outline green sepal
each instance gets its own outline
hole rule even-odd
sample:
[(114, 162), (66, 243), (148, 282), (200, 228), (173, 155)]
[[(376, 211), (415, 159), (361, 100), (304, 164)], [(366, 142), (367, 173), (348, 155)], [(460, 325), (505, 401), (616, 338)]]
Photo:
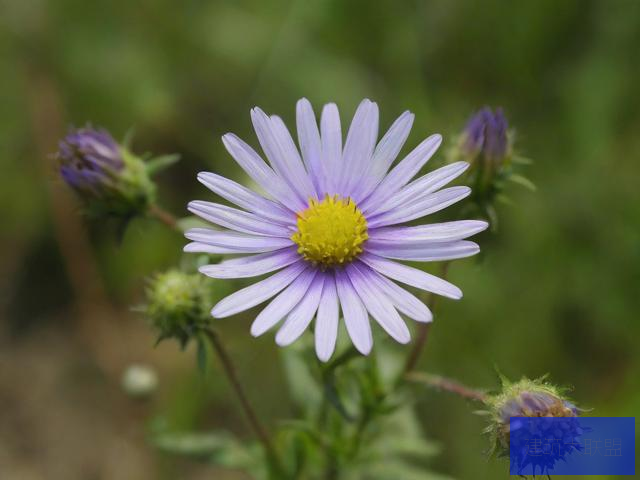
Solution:
[(508, 179), (513, 183), (515, 183), (524, 187), (528, 189), (534, 193), (537, 189), (536, 185), (524, 176), (517, 174), (511, 174)]
[(168, 168), (178, 162), (181, 158), (180, 154), (167, 154), (152, 158), (146, 162), (146, 171), (149, 176), (153, 176), (162, 171)]

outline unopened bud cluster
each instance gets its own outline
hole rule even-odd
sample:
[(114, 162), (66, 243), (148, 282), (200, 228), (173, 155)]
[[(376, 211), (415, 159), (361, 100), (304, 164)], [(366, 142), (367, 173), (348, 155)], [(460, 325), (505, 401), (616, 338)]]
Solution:
[(145, 308), (145, 312), (150, 321), (159, 333), (159, 341), (168, 338), (175, 338), (184, 346), (195, 332), (209, 324), (211, 318), (209, 314), (211, 293), (205, 276), (185, 273), (178, 270), (171, 270), (157, 275), (151, 280), (147, 290), (147, 304)]

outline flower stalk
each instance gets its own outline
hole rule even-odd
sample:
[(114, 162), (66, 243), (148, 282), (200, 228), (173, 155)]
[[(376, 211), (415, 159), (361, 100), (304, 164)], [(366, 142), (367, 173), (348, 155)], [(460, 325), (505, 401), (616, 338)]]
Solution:
[(404, 377), (408, 380), (418, 383), (424, 384), (437, 390), (449, 392), (463, 398), (480, 402), (485, 403), (489, 397), (483, 391), (471, 388), (456, 380), (441, 376), (427, 373), (417, 372), (410, 372)]
[(261, 422), (255, 410), (251, 404), (238, 377), (236, 368), (223, 343), (218, 333), (208, 328), (201, 331), (211, 343), (221, 363), (223, 370), (237, 397), (249, 423), (256, 436), (263, 446), (268, 458), (276, 470), (282, 469), (277, 452), (274, 447), (268, 432)]
[(154, 203), (149, 207), (148, 211), (148, 215), (171, 229), (177, 231), (178, 233), (182, 233), (181, 229), (179, 228), (177, 219), (174, 215), (160, 207)]
[[(426, 344), (431, 326), (431, 322), (429, 323), (423, 323), (418, 326), (418, 335), (412, 349), (407, 358), (404, 369), (404, 374), (414, 370), (426, 345)], [(432, 293), (428, 293), (428, 298), (426, 302), (429, 309), (433, 314), (437, 304), (438, 295)], [(442, 264), (440, 277), (444, 280), (446, 280), (449, 268), (450, 262), (447, 261)]]

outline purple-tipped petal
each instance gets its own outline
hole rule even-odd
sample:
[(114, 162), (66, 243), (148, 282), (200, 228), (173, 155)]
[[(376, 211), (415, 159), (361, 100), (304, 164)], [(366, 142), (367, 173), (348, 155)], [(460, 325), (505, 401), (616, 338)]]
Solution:
[(193, 201), (188, 204), (188, 210), (194, 214), (214, 224), (240, 232), (250, 234), (289, 238), (293, 231), (289, 227), (269, 222), (253, 214), (236, 209), (223, 205), (210, 202), (200, 201)]
[(322, 161), (325, 178), (324, 193), (333, 194), (337, 192), (338, 182), (342, 168), (342, 138), (341, 123), (338, 109), (335, 104), (331, 103), (324, 106), (321, 118), (321, 129)]
[(351, 196), (355, 188), (371, 167), (371, 160), (377, 139), (379, 114), (377, 104), (365, 99), (360, 104), (355, 114), (348, 132), (342, 156), (343, 168), (338, 192), (345, 196)]
[(371, 204), (379, 205), (390, 198), (410, 181), (433, 155), (441, 144), (442, 138), (440, 135), (436, 134), (429, 137), (420, 144), (391, 170), (374, 191), (362, 204), (362, 209), (369, 211)]
[(320, 301), (315, 326), (315, 347), (317, 356), (321, 361), (326, 362), (330, 359), (335, 349), (338, 331), (339, 311), (339, 303), (336, 288), (335, 279), (333, 274), (327, 274)]
[(414, 115), (406, 110), (392, 125), (377, 145), (371, 161), (371, 167), (368, 174), (358, 186), (354, 194), (354, 199), (358, 202), (368, 196), (376, 187), (384, 177), (393, 162), (396, 158), (403, 146), (410, 132), (414, 119)]
[(296, 122), (298, 135), (298, 139), (303, 160), (307, 170), (310, 176), (318, 197), (321, 198), (325, 191), (325, 182), (324, 173), (322, 167), (322, 150), (321, 139), (313, 109), (309, 101), (305, 97), (297, 102), (296, 109)]
[(230, 154), (247, 174), (267, 193), (286, 207), (295, 212), (304, 209), (306, 204), (289, 188), (250, 146), (233, 134), (229, 133), (222, 137), (223, 143)]
[(239, 207), (275, 223), (294, 226), (296, 221), (295, 214), (273, 201), (267, 199), (258, 194), (235, 182), (226, 178), (210, 172), (200, 172), (197, 176), (198, 180), (213, 192)]
[(317, 273), (315, 269), (307, 268), (284, 290), (261, 311), (255, 319), (251, 327), (251, 334), (255, 337), (260, 336), (275, 325), (291, 311), (303, 298), (307, 293), (312, 282)]
[(452, 181), (468, 169), (469, 164), (465, 162), (457, 162), (452, 164), (442, 167), (419, 178), (405, 186), (396, 194), (382, 202), (371, 202), (364, 206), (362, 211), (370, 217), (392, 210), (402, 210), (427, 197)]
[(464, 186), (458, 186), (441, 190), (426, 197), (409, 204), (405, 209), (396, 209), (371, 217), (368, 221), (368, 226), (372, 229), (400, 223), (405, 223), (439, 211), (465, 198), (471, 193), (471, 188)]
[(293, 241), (287, 238), (258, 236), (251, 235), (230, 231), (219, 231), (203, 228), (194, 228), (189, 230), (185, 233), (185, 237), (194, 242), (207, 244), (232, 250), (236, 253), (261, 253), (276, 250), (294, 245)]
[(416, 246), (410, 242), (406, 243), (369, 241), (366, 246), (366, 251), (382, 257), (408, 261), (418, 261), (422, 262), (443, 261), (464, 258), (472, 256), (476, 254), (480, 251), (479, 246), (473, 242), (467, 241), (460, 241), (445, 243), (437, 243), (421, 246)]
[(404, 344), (410, 341), (410, 333), (406, 325), (392, 304), (384, 294), (371, 282), (361, 273), (356, 263), (352, 263), (345, 268), (346, 271), (352, 284), (369, 313), (388, 334), (397, 341)]
[(438, 294), (449, 298), (458, 299), (462, 298), (462, 291), (454, 285), (442, 279), (412, 267), (405, 265), (368, 253), (364, 253), (359, 258), (363, 262), (381, 274), (392, 279), (415, 287), (424, 290)]
[(315, 195), (312, 185), (289, 133), (279, 117), (269, 117), (260, 108), (256, 107), (251, 110), (251, 116), (255, 131), (261, 146), (269, 162), (280, 179), (280, 183), (285, 182), (303, 204), (311, 197)]
[[(192, 242), (184, 246), (183, 251), (189, 253), (197, 253), (220, 254), (234, 254), (247, 253), (247, 250), (239, 250), (235, 248), (229, 248), (197, 242)], [(261, 249), (256, 250), (259, 252), (265, 251)]]
[(371, 328), (369, 323), (366, 309), (348, 277), (346, 273), (342, 270), (336, 270), (335, 275), (336, 285), (339, 298), (347, 331), (356, 349), (364, 355), (368, 355), (372, 349), (373, 343)]
[(433, 315), (426, 305), (415, 296), (395, 283), (369, 267), (361, 261), (359, 264), (360, 270), (364, 272), (368, 269), (368, 277), (378, 288), (382, 292), (386, 295), (393, 304), (400, 312), (416, 321), (426, 323), (433, 321)]
[(224, 318), (249, 309), (267, 300), (280, 292), (290, 284), (308, 267), (305, 261), (300, 261), (288, 267), (261, 281), (244, 288), (226, 297), (215, 305), (211, 311), (211, 315), (216, 318)]
[(289, 247), (278, 251), (254, 255), (247, 258), (243, 258), (241, 263), (237, 259), (225, 261), (218, 264), (207, 265), (199, 268), (200, 272), (210, 277), (219, 279), (244, 278), (257, 276), (272, 272), (283, 268), (299, 260), (300, 256), (294, 247)]
[(304, 297), (291, 312), (278, 332), (276, 336), (276, 343), (281, 346), (286, 346), (297, 340), (307, 328), (310, 324), (318, 308), (323, 290), (323, 286), (325, 282), (326, 275), (322, 273), (318, 273)]
[(423, 246), (434, 243), (449, 242), (463, 239), (485, 230), (488, 226), (488, 222), (477, 220), (463, 220), (410, 227), (386, 227), (375, 229), (370, 229), (368, 233), (370, 241), (393, 242), (397, 245), (401, 243), (406, 243), (415, 246)]

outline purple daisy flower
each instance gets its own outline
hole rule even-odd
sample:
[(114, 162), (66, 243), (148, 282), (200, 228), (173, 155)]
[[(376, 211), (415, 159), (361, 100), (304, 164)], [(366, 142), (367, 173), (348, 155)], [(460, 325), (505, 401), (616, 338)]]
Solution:
[(450, 260), (474, 255), (480, 250), (476, 244), (464, 239), (485, 229), (487, 222), (471, 220), (416, 226), (398, 226), (443, 209), (469, 195), (470, 189), (465, 186), (441, 188), (467, 170), (466, 162), (453, 163), (411, 181), (437, 149), (442, 140), (440, 135), (431, 135), (391, 169), (410, 131), (415, 116), (409, 112), (402, 113), (378, 143), (378, 106), (366, 98), (358, 107), (343, 146), (340, 117), (335, 103), (323, 106), (319, 129), (310, 103), (304, 98), (297, 103), (297, 129), (300, 153), (281, 118), (267, 115), (257, 107), (250, 112), (253, 124), (269, 165), (248, 145), (233, 134), (223, 135), (224, 146), (241, 167), (268, 195), (263, 196), (215, 173), (200, 173), (197, 178), (212, 191), (240, 208), (202, 201), (189, 203), (189, 211), (225, 230), (194, 228), (185, 233), (190, 242), (184, 251), (243, 255), (199, 268), (206, 276), (221, 279), (254, 277), (278, 271), (272, 275), (232, 294), (213, 306), (212, 316), (218, 318), (234, 315), (275, 297), (257, 316), (251, 327), (251, 334), (258, 337), (284, 320), (276, 335), (276, 342), (282, 346), (293, 343), (315, 319), (315, 347), (319, 358), (326, 362), (335, 351), (340, 311), (353, 344), (363, 354), (369, 354), (373, 343), (369, 315), (393, 338), (402, 344), (410, 342), (410, 332), (400, 314), (419, 322), (431, 322), (432, 314), (423, 302), (395, 282), (456, 299), (462, 296), (460, 289), (449, 282), (397, 261), (429, 261)]

